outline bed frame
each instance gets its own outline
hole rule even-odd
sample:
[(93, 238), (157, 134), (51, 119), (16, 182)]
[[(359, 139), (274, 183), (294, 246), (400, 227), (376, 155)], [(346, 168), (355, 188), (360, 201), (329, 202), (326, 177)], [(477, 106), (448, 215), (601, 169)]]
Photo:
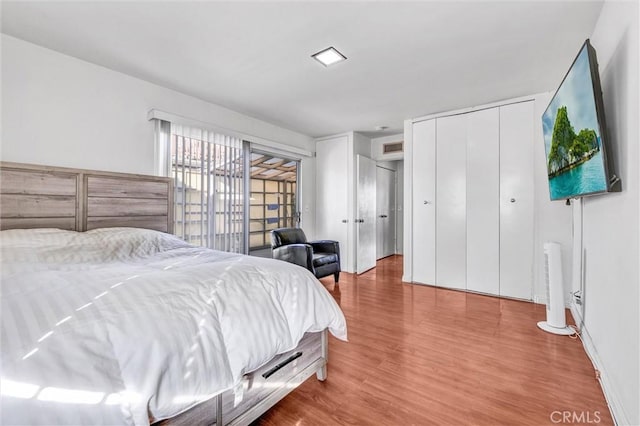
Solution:
[[(117, 227), (124, 226), (150, 229), (173, 233), (173, 186), (171, 178), (5, 162), (0, 162), (0, 230), (23, 228), (58, 228), (77, 231), (85, 231), (101, 227)], [(244, 376), (241, 387), (226, 391), (172, 418), (158, 421), (158, 425), (246, 425), (256, 419), (315, 373), (321, 382), (327, 378), (328, 343), (327, 330), (315, 333), (307, 333), (295, 349), (277, 356), (264, 366)]]
[(42, 228), (49, 227), (80, 231), (90, 230), (95, 228), (125, 226), (152, 229), (171, 233), (173, 229), (173, 187), (171, 178), (130, 174), (2, 162), (0, 162), (0, 229), (29, 228)]
[(195, 406), (187, 411), (172, 418), (155, 423), (154, 425), (164, 426), (217, 425), (247, 425), (256, 419), (315, 373), (319, 381), (324, 381), (327, 376), (328, 344), (328, 334), (325, 330), (317, 333), (306, 333), (296, 348), (283, 354), (277, 356), (264, 366), (253, 372), (244, 375), (241, 384), (237, 391), (229, 390)]

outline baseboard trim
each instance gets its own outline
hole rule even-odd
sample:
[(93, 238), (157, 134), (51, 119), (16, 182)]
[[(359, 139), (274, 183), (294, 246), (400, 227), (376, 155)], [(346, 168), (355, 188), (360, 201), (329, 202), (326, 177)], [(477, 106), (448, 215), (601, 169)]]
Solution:
[(615, 425), (631, 425), (630, 421), (623, 408), (621, 401), (610, 380), (606, 370), (599, 356), (592, 339), (589, 334), (588, 330), (584, 324), (580, 309), (575, 303), (570, 303), (570, 311), (576, 323), (579, 327), (581, 331), (581, 339), (584, 348), (593, 365), (600, 373), (600, 384), (602, 388), (604, 396), (611, 413)]

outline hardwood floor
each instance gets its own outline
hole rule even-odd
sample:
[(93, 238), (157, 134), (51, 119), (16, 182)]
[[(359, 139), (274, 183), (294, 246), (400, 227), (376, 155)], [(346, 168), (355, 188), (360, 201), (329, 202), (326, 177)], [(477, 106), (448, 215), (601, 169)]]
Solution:
[(321, 280), (341, 306), (347, 319), (349, 343), (331, 337), (328, 379), (323, 383), (312, 377), (256, 421), (255, 425), (468, 425), (530, 425), (561, 424), (565, 414), (565, 423), (595, 423), (606, 425), (613, 423), (594, 370), (579, 340), (545, 333), (536, 327), (536, 322), (545, 319), (545, 306), (429, 287), (401, 283), (402, 257), (392, 256), (379, 262), (375, 269), (360, 276), (342, 273), (339, 286), (334, 286), (332, 277)]

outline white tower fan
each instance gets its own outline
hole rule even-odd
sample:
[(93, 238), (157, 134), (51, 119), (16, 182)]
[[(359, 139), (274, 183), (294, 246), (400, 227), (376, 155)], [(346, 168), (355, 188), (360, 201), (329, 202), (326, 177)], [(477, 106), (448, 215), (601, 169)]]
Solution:
[(546, 242), (544, 247), (546, 292), (547, 300), (546, 309), (547, 321), (542, 321), (537, 323), (538, 327), (545, 331), (555, 334), (562, 335), (570, 335), (575, 334), (574, 330), (566, 325), (565, 309), (564, 302), (562, 273), (561, 250), (560, 244), (552, 242)]

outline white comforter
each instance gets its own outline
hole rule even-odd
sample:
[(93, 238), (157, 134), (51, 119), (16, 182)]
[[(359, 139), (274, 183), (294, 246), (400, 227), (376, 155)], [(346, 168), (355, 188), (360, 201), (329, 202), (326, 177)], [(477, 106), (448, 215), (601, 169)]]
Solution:
[(234, 387), (244, 373), (258, 368), (277, 354), (294, 348), (305, 332), (328, 329), (338, 338), (347, 339), (344, 315), (330, 295), (307, 270), (285, 262), (224, 253), (191, 246), (172, 236), (152, 231), (129, 228), (111, 228), (80, 233), (50, 229), (1, 231), (0, 237), (2, 301), (2, 365), (0, 390), (2, 394), (1, 424), (148, 424), (150, 417), (156, 420), (171, 417), (220, 392)]

